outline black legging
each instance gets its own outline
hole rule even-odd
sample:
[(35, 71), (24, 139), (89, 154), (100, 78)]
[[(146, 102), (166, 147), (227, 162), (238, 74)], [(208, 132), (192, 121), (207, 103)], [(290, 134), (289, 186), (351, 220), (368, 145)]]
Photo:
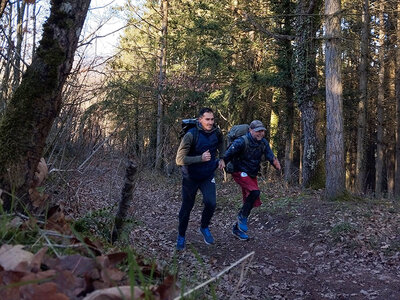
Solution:
[(246, 199), (239, 213), (244, 217), (248, 217), (253, 207), (254, 203), (260, 195), (260, 191), (258, 190), (252, 190)]

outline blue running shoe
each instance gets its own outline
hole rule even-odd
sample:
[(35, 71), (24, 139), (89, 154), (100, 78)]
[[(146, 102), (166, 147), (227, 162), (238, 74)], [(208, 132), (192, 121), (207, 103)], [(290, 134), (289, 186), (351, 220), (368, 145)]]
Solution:
[(237, 225), (238, 224), (234, 224), (232, 232), (234, 236), (241, 240), (245, 241), (249, 239), (249, 236), (245, 233), (240, 230), (239, 229)]
[(209, 245), (215, 244), (214, 243), (214, 239), (208, 227), (206, 228), (200, 228), (200, 232), (201, 232), (204, 238), (204, 242)]
[(176, 249), (179, 251), (184, 250), (185, 246), (185, 237), (183, 236), (178, 235)]
[(237, 219), (238, 219), (237, 226), (238, 224), (238, 229), (245, 233), (248, 231), (247, 220), (247, 218), (243, 216), (239, 213)]

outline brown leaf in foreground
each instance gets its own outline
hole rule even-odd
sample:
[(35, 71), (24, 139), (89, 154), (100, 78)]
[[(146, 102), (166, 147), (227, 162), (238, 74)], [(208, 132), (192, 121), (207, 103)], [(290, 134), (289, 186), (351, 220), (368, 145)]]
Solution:
[(61, 207), (57, 205), (58, 206), (51, 207), (48, 212), (47, 217), (47, 221), (45, 225), (45, 229), (57, 231), (63, 234), (69, 235), (71, 232), (70, 226), (67, 220)]
[(18, 271), (22, 272), (29, 271), (29, 267), (34, 256), (33, 254), (29, 252), (22, 249), (25, 246), (21, 245), (17, 245), (13, 246), (9, 245), (3, 245), (0, 249), (0, 265), (7, 271)]
[(69, 300), (69, 298), (64, 294), (59, 292), (58, 288), (56, 284), (52, 282), (46, 282), (48, 283), (38, 284), (31, 284), (24, 286), (23, 285), (20, 289), (20, 293), (21, 299), (40, 300), (44, 300), (48, 299), (55, 300)]
[(161, 300), (173, 299), (178, 296), (180, 295), (180, 291), (176, 283), (176, 278), (172, 275), (168, 275), (164, 280), (162, 284), (156, 287), (155, 286), (154, 292), (159, 296)]

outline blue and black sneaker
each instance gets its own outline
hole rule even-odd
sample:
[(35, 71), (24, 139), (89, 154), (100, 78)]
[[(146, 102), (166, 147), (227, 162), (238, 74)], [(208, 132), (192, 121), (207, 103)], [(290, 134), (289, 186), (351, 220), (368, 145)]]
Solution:
[(176, 249), (180, 251), (183, 250), (184, 250), (185, 246), (185, 237), (183, 236), (178, 235)]
[(243, 231), (239, 230), (238, 225), (236, 222), (233, 227), (233, 228), (232, 232), (234, 236), (241, 240), (245, 241), (249, 239), (249, 236), (245, 233)]
[(209, 245), (215, 244), (214, 243), (214, 239), (208, 227), (204, 228), (200, 228), (200, 232), (201, 232), (204, 238), (204, 242)]
[(245, 233), (248, 231), (247, 220), (248, 220), (247, 218), (243, 216), (239, 213), (237, 218), (238, 222), (237, 221), (238, 229)]

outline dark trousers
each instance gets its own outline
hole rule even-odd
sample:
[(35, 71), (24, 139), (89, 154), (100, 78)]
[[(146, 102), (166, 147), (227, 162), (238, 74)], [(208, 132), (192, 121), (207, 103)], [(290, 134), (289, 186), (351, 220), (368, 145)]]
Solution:
[(260, 196), (260, 191), (258, 190), (252, 190), (246, 199), (239, 213), (243, 216), (247, 218), (249, 215), (256, 199)]
[(214, 177), (211, 177), (206, 180), (198, 181), (192, 180), (186, 177), (183, 177), (182, 184), (182, 203), (181, 208), (179, 214), (179, 224), (178, 231), (180, 236), (185, 236), (186, 231), (187, 229), (191, 211), (194, 205), (197, 192), (199, 188), (203, 196), (203, 200), (204, 208), (202, 213), (201, 222), (201, 227), (204, 228), (208, 227), (211, 219), (214, 213), (216, 206), (216, 190), (215, 181)]

